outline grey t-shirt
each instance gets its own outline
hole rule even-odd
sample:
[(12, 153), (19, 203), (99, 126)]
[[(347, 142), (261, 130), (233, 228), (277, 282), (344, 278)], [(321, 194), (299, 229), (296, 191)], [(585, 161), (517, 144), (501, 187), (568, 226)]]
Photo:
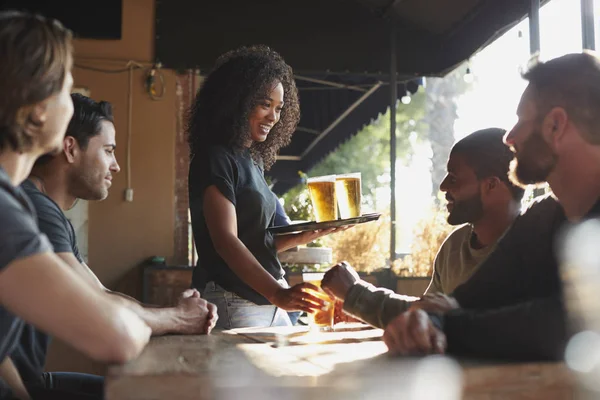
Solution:
[[(30, 180), (26, 180), (20, 185), (30, 200), (36, 212), (39, 229), (47, 236), (53, 247), (55, 253), (72, 253), (79, 262), (84, 262), (77, 247), (76, 236), (72, 225), (58, 205), (48, 196), (40, 191)], [(13, 360), (22, 378), (25, 383), (35, 383), (40, 381), (45, 365), (47, 353), (51, 339), (50, 336), (29, 324), (25, 324), (21, 334), (19, 344), (11, 354)]]
[(74, 229), (71, 223), (60, 208), (50, 197), (43, 193), (36, 187), (32, 181), (26, 180), (20, 185), (30, 200), (36, 212), (39, 229), (47, 236), (53, 247), (55, 253), (72, 253), (80, 263), (84, 262), (77, 245), (76, 236)]
[[(20, 188), (14, 187), (5, 171), (0, 166), (0, 272), (16, 260), (37, 254), (52, 251), (52, 247), (46, 236), (39, 231), (36, 221), (35, 212), (28, 198)], [(13, 350), (16, 345), (22, 330), (23, 322), (17, 317), (0, 305), (0, 360), (2, 360)], [(8, 390), (0, 379), (0, 397)]]

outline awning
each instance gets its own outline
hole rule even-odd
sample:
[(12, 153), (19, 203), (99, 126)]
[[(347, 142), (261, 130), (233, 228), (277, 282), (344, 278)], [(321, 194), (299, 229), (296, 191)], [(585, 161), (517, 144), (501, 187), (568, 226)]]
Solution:
[(236, 0), (203, 1), (191, 0), (157, 1), (156, 46), (157, 58), (167, 67), (209, 69), (220, 54), (243, 45), (265, 44), (277, 49), (298, 74), (319, 73), (389, 74), (390, 64), (390, 25), (396, 26), (397, 71), (400, 76), (442, 76), (525, 16), (531, 1), (523, 0), (263, 0), (256, 1)]
[[(299, 88), (301, 109), (301, 120), (289, 146), (282, 150), (275, 165), (267, 173), (274, 183), (273, 190), (281, 195), (300, 182), (299, 171), (307, 172), (332, 151), (355, 134), (365, 125), (386, 111), (390, 102), (388, 76), (375, 77), (371, 76), (329, 75), (299, 75), (296, 80)], [(415, 93), (421, 80), (411, 80), (399, 85), (398, 93), (403, 93), (407, 90)]]
[(281, 194), (299, 182), (298, 171), (307, 171), (338, 146), (387, 109), (390, 103), (391, 27), (393, 23), (395, 33), (396, 75), (399, 97), (406, 89), (403, 83), (410, 82), (414, 92), (418, 77), (444, 75), (526, 16), (531, 2), (523, 0), (360, 0), (264, 0), (258, 1), (234, 0), (206, 1), (171, 0), (157, 2), (156, 47), (157, 58), (168, 68), (193, 68), (207, 71), (220, 54), (243, 45), (266, 44), (280, 52), (296, 73), (300, 96), (302, 118), (291, 145), (282, 150), (280, 158), (269, 173), (275, 183), (274, 192)]

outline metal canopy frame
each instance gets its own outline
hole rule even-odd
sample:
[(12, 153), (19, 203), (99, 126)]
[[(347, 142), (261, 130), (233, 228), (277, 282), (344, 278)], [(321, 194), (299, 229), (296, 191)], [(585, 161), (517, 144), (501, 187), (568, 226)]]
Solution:
[(582, 48), (584, 49), (595, 50), (595, 39), (594, 16), (594, 4), (593, 0), (581, 0), (581, 9), (582, 31)]
[(374, 85), (365, 93), (358, 99), (353, 103), (340, 115), (328, 126), (319, 134), (303, 152), (300, 157), (303, 158), (330, 132), (344, 119), (357, 107), (373, 94), (382, 84), (379, 82)]
[(324, 85), (342, 89), (347, 89), (354, 90), (366, 93), (367, 89), (360, 87), (352, 85), (343, 84), (326, 80), (319, 79), (298, 75), (293, 76), (296, 80), (300, 80)]
[[(360, 97), (349, 106), (332, 122), (321, 132), (316, 130), (299, 126), (295, 130), (317, 135), (311, 142), (309, 146), (304, 150), (300, 156), (290, 155), (277, 155), (277, 161), (302, 161), (315, 147), (322, 140), (337, 126), (361, 104), (386, 83), (379, 81), (371, 85), (368, 89), (360, 86), (350, 85), (337, 82), (300, 75), (296, 75), (294, 79), (327, 86), (321, 87), (299, 88), (299, 90), (322, 90), (343, 89), (359, 91), (363, 93)], [(390, 79), (389, 83), (390, 89), (390, 162), (391, 184), (391, 219), (390, 256), (390, 265), (396, 258), (396, 245), (395, 247), (396, 235), (395, 229), (396, 223), (396, 209), (395, 205), (396, 199), (395, 171), (396, 157), (396, 108), (398, 97), (397, 89), (398, 81), (397, 76), (396, 53), (396, 32), (395, 23), (390, 23)]]
[[(378, 82), (372, 86), (367, 90), (359, 89), (365, 92), (362, 96), (353, 103), (344, 111), (331, 123), (323, 130), (319, 131), (314, 129), (298, 126), (295, 131), (304, 132), (314, 134), (316, 137), (302, 153), (300, 156), (288, 155), (277, 155), (277, 161), (300, 161), (323, 139), (341, 122), (357, 107), (373, 94), (382, 84), (382, 82)], [(296, 79), (329, 85), (335, 88), (340, 88), (342, 85), (344, 89), (357, 90), (350, 86), (333, 82), (316, 79), (296, 76)]]

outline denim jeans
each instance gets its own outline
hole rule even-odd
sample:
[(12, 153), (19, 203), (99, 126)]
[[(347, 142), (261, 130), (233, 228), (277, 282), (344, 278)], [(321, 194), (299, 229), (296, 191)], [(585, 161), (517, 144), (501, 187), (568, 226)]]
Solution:
[(104, 378), (100, 376), (88, 374), (67, 372), (45, 372), (42, 376), (42, 383), (30, 386), (26, 386), (33, 400), (51, 400), (55, 399), (68, 400), (73, 400), (77, 399), (84, 400), (102, 400), (104, 396)]
[(250, 301), (246, 300), (234, 293), (226, 291), (221, 287), (213, 282), (209, 282), (202, 292), (202, 297), (217, 306), (219, 318), (216, 325), (216, 329), (228, 329), (250, 327), (290, 326), (291, 322), (287, 312), (272, 305), (257, 305)]
[(289, 317), (292, 325), (296, 325), (299, 319), (302, 314), (302, 311), (289, 311), (288, 314)]

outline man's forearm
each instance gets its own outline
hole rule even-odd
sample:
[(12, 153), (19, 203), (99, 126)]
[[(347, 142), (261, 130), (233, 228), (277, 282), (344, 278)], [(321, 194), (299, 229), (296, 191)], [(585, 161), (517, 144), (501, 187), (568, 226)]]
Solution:
[(175, 307), (160, 307), (144, 304), (131, 297), (121, 293), (106, 290), (112, 300), (127, 307), (140, 317), (152, 330), (152, 335), (162, 335), (168, 333), (178, 333), (181, 326), (181, 322), (179, 310)]
[(399, 295), (388, 289), (378, 288), (364, 281), (359, 281), (349, 291), (344, 301), (343, 310), (348, 313), (374, 326), (382, 329), (394, 318), (409, 308), (411, 303), (419, 299), (418, 297)]
[(449, 352), (462, 355), (474, 355), (480, 357), (503, 358), (515, 360), (552, 360), (561, 359), (568, 336), (566, 314), (559, 295), (552, 297), (536, 299), (528, 302), (491, 310), (454, 310), (442, 317), (444, 331), (447, 337)]
[(141, 318), (152, 330), (152, 335), (159, 335), (167, 333), (177, 333), (182, 329), (183, 323), (178, 309), (172, 307), (164, 308), (143, 304), (131, 297), (121, 293), (111, 291), (105, 287), (92, 271), (87, 264), (79, 262), (72, 253), (64, 252), (56, 255), (64, 261), (96, 290), (102, 291), (110, 295), (109, 298), (113, 301), (128, 308)]

